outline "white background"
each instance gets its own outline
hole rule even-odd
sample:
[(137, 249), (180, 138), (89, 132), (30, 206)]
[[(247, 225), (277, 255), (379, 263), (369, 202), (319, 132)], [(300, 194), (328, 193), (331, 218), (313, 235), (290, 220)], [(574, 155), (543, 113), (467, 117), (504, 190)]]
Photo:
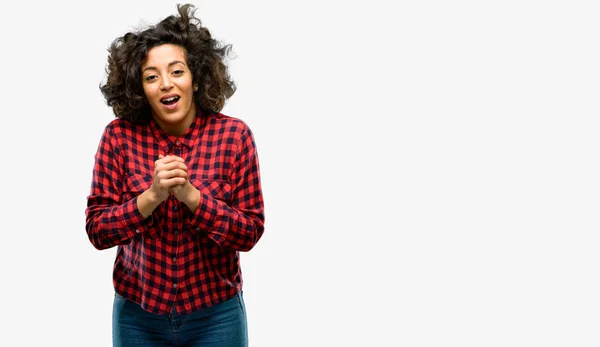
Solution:
[[(594, 1), (270, 1), (218, 1), (195, 1), (200, 17), (215, 37), (233, 45), (236, 56), (229, 64), (239, 89), (222, 112), (245, 120), (254, 132), (260, 158), (267, 218), (265, 235), (253, 250), (242, 255), (250, 341), (252, 347), (283, 346), (600, 346), (600, 303), (598, 213), (600, 207), (599, 120), (600, 71), (599, 12)], [(3, 206), (0, 212), (3, 323), (0, 346), (109, 346), (111, 342), (112, 276), (114, 250), (96, 251), (86, 237), (84, 214), (94, 155), (102, 130), (113, 117), (99, 92), (110, 42), (140, 24), (153, 23), (175, 12), (175, 1), (7, 1), (2, 5), (0, 71), (2, 154), (0, 177)]]

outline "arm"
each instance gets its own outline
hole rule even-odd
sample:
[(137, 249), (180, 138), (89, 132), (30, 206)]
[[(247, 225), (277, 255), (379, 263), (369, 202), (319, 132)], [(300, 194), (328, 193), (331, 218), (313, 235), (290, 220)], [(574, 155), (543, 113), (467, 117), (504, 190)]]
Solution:
[(122, 201), (122, 192), (124, 172), (124, 160), (110, 126), (108, 126), (103, 134), (96, 153), (90, 194), (87, 198), (86, 219), (86, 231), (93, 246), (99, 250), (110, 248), (116, 245), (128, 244), (137, 233), (148, 232), (158, 233), (158, 227), (152, 218), (148, 218), (159, 203), (151, 192), (147, 191), (128, 201)]
[(230, 205), (196, 189), (190, 190), (184, 202), (193, 213), (187, 221), (192, 233), (203, 233), (219, 245), (223, 247), (239, 251), (249, 251), (254, 247), (264, 232), (264, 206), (260, 179), (259, 164), (254, 139), (251, 130), (247, 129), (242, 135), (235, 159), (232, 175), (232, 197)]

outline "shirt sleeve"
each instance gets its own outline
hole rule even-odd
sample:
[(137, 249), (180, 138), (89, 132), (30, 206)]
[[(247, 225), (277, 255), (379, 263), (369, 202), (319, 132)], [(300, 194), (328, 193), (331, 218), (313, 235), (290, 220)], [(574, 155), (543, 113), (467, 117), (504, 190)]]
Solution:
[(152, 217), (144, 218), (138, 210), (137, 201), (137, 196), (127, 201), (123, 201), (122, 191), (123, 187), (124, 167), (123, 158), (111, 127), (107, 126), (103, 133), (96, 153), (90, 193), (87, 198), (86, 219), (86, 231), (90, 241), (94, 247), (100, 250), (130, 243), (133, 237), (139, 233), (157, 233), (159, 228)]
[(221, 246), (227, 248), (239, 251), (248, 251), (252, 249), (261, 237), (264, 231), (264, 207), (259, 168), (259, 163), (254, 138), (250, 129), (246, 127), (245, 131), (241, 134), (240, 144), (237, 148), (231, 179), (232, 185), (232, 196), (229, 204), (201, 191), (199, 206), (193, 214), (189, 216), (187, 223), (193, 233), (207, 233), (208, 237)]

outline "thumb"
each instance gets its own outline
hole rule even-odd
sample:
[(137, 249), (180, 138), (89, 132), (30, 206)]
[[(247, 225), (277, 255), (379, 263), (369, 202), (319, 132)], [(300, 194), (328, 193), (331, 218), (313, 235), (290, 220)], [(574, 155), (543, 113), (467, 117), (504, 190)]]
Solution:
[(161, 159), (166, 158), (161, 154), (159, 154), (159, 159)]

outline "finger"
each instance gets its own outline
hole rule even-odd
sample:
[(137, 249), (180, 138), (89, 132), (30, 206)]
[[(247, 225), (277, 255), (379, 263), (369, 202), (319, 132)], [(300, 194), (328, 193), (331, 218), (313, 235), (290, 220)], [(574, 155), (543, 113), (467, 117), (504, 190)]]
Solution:
[(154, 174), (156, 175), (164, 161), (165, 158), (166, 157), (161, 154), (159, 154), (158, 158), (154, 163)]
[(185, 184), (187, 180), (185, 178), (179, 177), (175, 177), (167, 179), (161, 180), (160, 185), (161, 189), (169, 189), (170, 191), (176, 186), (180, 185)]
[(155, 162), (155, 166), (159, 165), (162, 163), (178, 162), (185, 163), (185, 162), (182, 158), (175, 156), (169, 155), (165, 156), (163, 155), (159, 155), (157, 160)]
[(187, 171), (179, 169), (162, 171), (157, 174), (157, 176), (162, 180), (178, 177), (184, 178), (187, 181), (188, 177)]
[(166, 160), (164, 161), (167, 162), (178, 161), (183, 163), (185, 162), (184, 159), (178, 156), (172, 155), (167, 155), (162, 157)]
[(157, 168), (156, 166), (157, 171), (161, 172), (162, 171), (169, 171), (179, 169), (187, 172), (187, 167), (184, 163), (177, 161), (172, 161), (174, 162), (166, 163), (158, 163)]

